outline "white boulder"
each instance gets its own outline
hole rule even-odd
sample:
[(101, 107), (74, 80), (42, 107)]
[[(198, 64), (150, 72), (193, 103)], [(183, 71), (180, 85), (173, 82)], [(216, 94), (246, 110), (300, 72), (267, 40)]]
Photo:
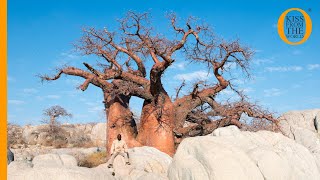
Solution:
[(8, 180), (63, 180), (111, 180), (115, 179), (110, 173), (107, 169), (95, 168), (73, 167), (66, 167), (62, 166), (56, 167), (43, 167), (31, 168), (26, 170), (12, 171), (12, 170), (9, 165), (8, 170)]
[(95, 146), (99, 146), (101, 147), (105, 146), (106, 142), (106, 132), (107, 128), (106, 127), (106, 123), (97, 123), (97, 124), (93, 126), (92, 131), (91, 129), (90, 137), (92, 141)]
[[(45, 154), (34, 157), (33, 162), (33, 168), (23, 161), (18, 161), (14, 162), (8, 166), (8, 180), (26, 180), (24, 179), (40, 180), (46, 179), (47, 180), (96, 180), (113, 179), (136, 180), (145, 180), (152, 179), (167, 180), (167, 169), (172, 160), (170, 156), (152, 147), (136, 147), (129, 150), (130, 159), (131, 165), (125, 165), (125, 162), (122, 156), (115, 157), (114, 168), (108, 168), (108, 163), (102, 164), (97, 167), (93, 168), (78, 167), (76, 159), (72, 156), (65, 154)], [(112, 176), (112, 172), (115, 172), (115, 176)]]
[(319, 170), (320, 172), (320, 109), (312, 109), (314, 110), (292, 111), (283, 114), (279, 119), (280, 123), (279, 122), (281, 132), (288, 137), (294, 140), (298, 143), (308, 148), (315, 158)]
[(56, 154), (45, 154), (34, 157), (34, 158), (32, 162), (35, 168), (40, 167), (50, 167), (67, 166), (77, 166), (77, 161), (73, 156), (65, 154), (60, 154), (62, 155)]
[(236, 126), (231, 126), (224, 128), (219, 128), (210, 136), (187, 138), (183, 140), (178, 149), (168, 170), (168, 176), (170, 180), (186, 180), (190, 179), (213, 180), (232, 180), (236, 179), (247, 180), (257, 180), (261, 179), (276, 180), (298, 180), (303, 179), (316, 180), (320, 178), (320, 173), (317, 167), (315, 158), (308, 149), (279, 133), (275, 133), (266, 131), (252, 132), (243, 132), (235, 130)]
[[(132, 165), (126, 165), (123, 156), (117, 156), (114, 161), (113, 168), (109, 170), (115, 172), (115, 176), (124, 179), (136, 180), (137, 179), (146, 179), (149, 177), (158, 177), (152, 179), (167, 179), (167, 170), (172, 160), (172, 158), (168, 155), (152, 147), (143, 146), (145, 147), (136, 147), (129, 150), (129, 160)], [(108, 163), (101, 166), (107, 166), (109, 162)]]

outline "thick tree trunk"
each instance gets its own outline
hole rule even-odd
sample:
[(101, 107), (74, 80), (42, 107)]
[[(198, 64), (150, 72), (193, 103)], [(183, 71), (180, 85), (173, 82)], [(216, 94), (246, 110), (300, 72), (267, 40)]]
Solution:
[(115, 97), (108, 96), (108, 94), (104, 93), (106, 111), (107, 123), (107, 135), (106, 140), (107, 138), (106, 148), (109, 153), (113, 140), (115, 140), (118, 134), (121, 134), (123, 139), (125, 140), (129, 148), (137, 146), (141, 146), (141, 144), (135, 140), (137, 133), (137, 128), (131, 112), (129, 108), (129, 102), (130, 98), (129, 96), (119, 95)]
[(137, 139), (141, 144), (154, 147), (161, 151), (173, 156), (175, 151), (174, 144), (173, 126), (174, 118), (174, 111), (172, 103), (169, 97), (166, 93), (161, 93), (155, 101), (151, 102), (145, 101), (143, 105), (141, 118), (139, 132)]

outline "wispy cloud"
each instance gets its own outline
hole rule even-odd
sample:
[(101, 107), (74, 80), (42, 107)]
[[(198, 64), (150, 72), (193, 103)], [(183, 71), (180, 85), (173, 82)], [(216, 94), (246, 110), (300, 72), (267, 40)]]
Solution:
[(304, 66), (279, 66), (267, 67), (266, 66), (265, 71), (272, 72), (295, 72), (302, 71), (304, 69), (311, 70), (309, 71), (320, 69), (320, 64), (309, 64), (303, 67)]
[(46, 98), (51, 99), (59, 99), (61, 97), (58, 95), (47, 95)]
[(73, 61), (78, 60), (82, 57), (76, 54), (72, 51), (67, 51), (69, 52), (63, 52), (59, 54), (57, 58), (54, 62), (54, 64), (58, 66), (65, 65), (70, 65), (68, 64), (75, 62)]
[(25, 104), (25, 101), (19, 100), (14, 100), (10, 99), (12, 100), (8, 100), (8, 104), (17, 105)]
[(95, 113), (104, 111), (103, 110), (103, 106), (94, 106), (89, 108), (88, 107), (88, 112)]
[(192, 73), (179, 74), (174, 77), (175, 79), (188, 81), (199, 80), (206, 80), (212, 76), (213, 75), (207, 74), (209, 73), (203, 70), (199, 70), (201, 71), (190, 72)]
[(89, 106), (97, 106), (97, 103), (91, 102), (85, 102), (84, 104), (88, 105)]
[(233, 79), (229, 81), (233, 84), (234, 84), (238, 85), (246, 83), (245, 82), (245, 80), (241, 79)]
[(272, 24), (272, 26), (273, 28), (277, 28), (278, 27), (277, 23), (276, 23)]
[[(82, 92), (81, 90), (77, 89), (73, 90), (63, 91), (60, 91), (61, 94), (63, 94), (63, 96), (75, 97), (79, 96)], [(83, 99), (82, 101), (84, 101)]]
[(251, 87), (247, 87), (247, 88), (240, 89), (240, 91), (244, 92), (242, 93), (248, 93), (256, 91), (252, 88)]
[(79, 98), (79, 101), (83, 102), (87, 102), (88, 100), (85, 98)]
[(273, 63), (273, 59), (272, 61), (273, 58), (261, 58), (253, 60), (253, 64), (258, 65), (266, 64), (269, 63)]
[(291, 53), (294, 55), (298, 55), (302, 54), (302, 51), (300, 50), (295, 50)]
[(220, 92), (221, 95), (230, 96), (235, 94), (236, 93), (232, 90), (230, 89), (226, 89)]
[(293, 83), (292, 88), (296, 89), (302, 87), (302, 85), (297, 83), (298, 84), (294, 84)]
[(84, 81), (79, 79), (67, 79), (64, 81), (68, 84), (70, 84), (74, 86), (78, 86), (82, 84)]
[(276, 66), (272, 67), (266, 67), (265, 70), (269, 72), (297, 72), (303, 70), (303, 67), (299, 66)]
[(187, 62), (182, 62), (180, 63), (174, 63), (168, 68), (175, 69), (184, 70), (185, 69), (187, 64), (185, 63)]
[(307, 66), (308, 70), (313, 70), (320, 69), (320, 64), (310, 64)]
[(22, 90), (23, 92), (24, 93), (29, 94), (33, 94), (38, 92), (38, 90), (34, 88), (26, 88)]
[(10, 82), (16, 82), (16, 79), (15, 78), (11, 76), (7, 76), (7, 81)]
[(68, 59), (78, 59), (81, 57), (77, 55), (70, 51), (71, 52), (65, 52), (61, 53), (61, 56)]
[(284, 93), (279, 89), (275, 88), (270, 88), (272, 89), (268, 89), (264, 90), (264, 96), (269, 97), (278, 96)]
[(60, 95), (56, 95), (52, 94), (52, 95), (41, 96), (37, 96), (35, 97), (36, 99), (41, 101), (47, 99), (59, 99), (62, 97)]

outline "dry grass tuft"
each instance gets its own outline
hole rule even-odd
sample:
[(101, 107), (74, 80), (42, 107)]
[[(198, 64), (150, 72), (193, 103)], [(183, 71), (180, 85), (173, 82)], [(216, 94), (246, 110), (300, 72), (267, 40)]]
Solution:
[(82, 167), (86, 167), (90, 168), (95, 167), (99, 165), (107, 162), (107, 155), (105, 151), (101, 152), (97, 152), (89, 155), (79, 161), (78, 165)]

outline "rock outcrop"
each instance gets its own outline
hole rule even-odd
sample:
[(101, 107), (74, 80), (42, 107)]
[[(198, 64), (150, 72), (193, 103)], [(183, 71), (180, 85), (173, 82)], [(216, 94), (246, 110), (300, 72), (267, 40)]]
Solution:
[[(102, 180), (111, 180), (115, 179), (111, 174), (109, 170), (100, 167), (92, 168), (87, 168), (75, 166), (67, 166), (59, 163), (60, 161), (56, 159), (56, 162), (52, 161), (46, 166), (44, 162), (39, 166), (30, 167), (26, 162), (22, 161), (15, 161), (11, 163), (8, 167), (8, 180), (45, 180)], [(65, 157), (62, 156), (61, 158), (64, 162)]]
[[(283, 114), (279, 119), (280, 133), (265, 131), (251, 132), (239, 130), (236, 126), (231, 126), (217, 129), (211, 134), (207, 136), (187, 138), (181, 142), (173, 159), (166, 154), (152, 147), (136, 147), (129, 150), (130, 161), (131, 165), (126, 165), (122, 155), (115, 159), (113, 168), (108, 168), (108, 162), (93, 168), (77, 167), (77, 160), (99, 151), (105, 151), (105, 148), (94, 147), (90, 148), (61, 148), (45, 147), (40, 145), (50, 141), (50, 137), (40, 130), (44, 126), (27, 126), (21, 129), (14, 127), (19, 130), (19, 134), (11, 132), (11, 137), (21, 136), (29, 144), (26, 148), (19, 145), (20, 149), (12, 149), (16, 159), (8, 165), (8, 180), (30, 179), (79, 180), (85, 179), (90, 180), (110, 179), (141, 180), (157, 179), (164, 180), (187, 180), (191, 179), (212, 180), (258, 180), (262, 179), (273, 180), (320, 180), (320, 109), (315, 110), (294, 111)], [(62, 125), (65, 131), (71, 139), (85, 141), (90, 140), (94, 146), (104, 147), (106, 135), (105, 123), (77, 125)], [(113, 171), (116, 176), (111, 176)], [(13, 141), (19, 143), (22, 141)]]
[(53, 133), (48, 133), (49, 127), (48, 125), (39, 125), (35, 126), (27, 125), (22, 127), (15, 125), (8, 125), (8, 139), (11, 148), (16, 149), (23, 148), (32, 145), (50, 146), (61, 147), (104, 147), (106, 143), (106, 123), (98, 123), (94, 124), (93, 123), (89, 124), (62, 124), (57, 132)]
[[(41, 180), (45, 179), (50, 180), (98, 180), (115, 179), (138, 180), (160, 179), (166, 180), (168, 166), (171, 162), (172, 158), (168, 155), (152, 147), (138, 147), (129, 149), (129, 152), (131, 165), (126, 165), (123, 159), (120, 155), (115, 159), (114, 168), (108, 168), (108, 163), (99, 165), (98, 167), (90, 168), (78, 167), (76, 159), (72, 156), (64, 154), (45, 154), (34, 157), (30, 166), (26, 161), (13, 161), (8, 167), (8, 180), (24, 180), (24, 179)], [(115, 172), (115, 176), (112, 176), (112, 172)]]
[(57, 167), (62, 166), (73, 167), (77, 166), (77, 161), (73, 156), (65, 154), (60, 154), (62, 155), (56, 154), (45, 154), (43, 155), (35, 156), (32, 162), (34, 168), (49, 167)]
[(320, 176), (320, 172), (317, 167), (316, 159), (308, 149), (292, 140), (279, 133), (275, 133), (266, 131), (252, 132), (241, 132), (234, 126), (220, 128), (214, 131), (211, 136), (198, 137), (188, 138), (182, 141), (178, 149), (168, 170), (168, 176), (170, 180), (186, 180), (190, 179), (213, 180), (232, 180), (236, 179), (247, 180), (257, 180), (261, 179), (276, 180), (300, 180), (304, 179), (313, 180), (317, 180)]
[(106, 142), (106, 137), (107, 131), (106, 133), (107, 128), (106, 127), (106, 123), (97, 123), (97, 124), (93, 126), (91, 131), (90, 134), (90, 138), (94, 145), (98, 146), (102, 147), (100, 146), (105, 146)]
[(291, 111), (283, 114), (280, 118), (280, 128), (283, 134), (309, 149), (309, 150), (313, 155), (316, 160), (320, 172), (320, 109), (315, 109), (313, 110), (295, 111)]
[[(168, 155), (152, 147), (148, 147), (144, 146), (145, 147), (136, 147), (129, 150), (129, 160), (132, 165), (125, 165), (125, 159), (121, 156), (117, 156), (115, 159), (114, 164), (112, 169), (109, 169), (113, 172), (115, 172), (115, 177), (123, 179), (148, 179), (152, 177), (155, 179), (167, 179), (167, 171), (168, 167), (172, 160), (172, 158)], [(105, 164), (100, 166), (107, 166), (108, 163)]]

